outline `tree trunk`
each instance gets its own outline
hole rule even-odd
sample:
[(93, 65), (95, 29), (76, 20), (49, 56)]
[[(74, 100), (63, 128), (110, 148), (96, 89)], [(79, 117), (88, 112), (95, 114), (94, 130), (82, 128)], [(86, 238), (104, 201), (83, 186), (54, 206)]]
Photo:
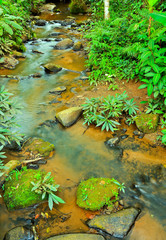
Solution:
[(109, 19), (110, 15), (109, 14), (109, 0), (104, 0), (104, 7), (105, 19)]

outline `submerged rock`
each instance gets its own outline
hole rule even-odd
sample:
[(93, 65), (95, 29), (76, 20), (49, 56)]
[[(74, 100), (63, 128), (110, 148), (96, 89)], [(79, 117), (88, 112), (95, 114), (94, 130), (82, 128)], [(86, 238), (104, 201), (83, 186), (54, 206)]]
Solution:
[(69, 240), (79, 240), (77, 239), (82, 240), (102, 240), (106, 239), (102, 236), (97, 234), (91, 234), (81, 233), (77, 233), (75, 234), (66, 234), (52, 237), (45, 239), (48, 240), (64, 240), (62, 239), (66, 240), (64, 239)]
[(38, 170), (27, 169), (27, 170), (22, 171), (18, 172), (14, 172), (6, 182), (5, 181), (4, 188), (4, 199), (5, 203), (7, 206), (8, 210), (18, 209), (28, 207), (41, 202), (42, 201), (42, 195), (40, 194), (35, 193), (35, 191), (31, 191), (33, 187), (32, 183), (30, 182), (36, 182), (46, 175), (46, 172)]
[(147, 114), (143, 113), (139, 115), (138, 115), (135, 121), (137, 127), (141, 132), (146, 133), (152, 133), (156, 131), (157, 129), (158, 124), (159, 120), (159, 115), (155, 114)]
[(69, 39), (65, 39), (57, 43), (55, 47), (54, 46), (55, 49), (64, 50), (72, 47), (73, 45), (74, 44), (72, 40), (68, 38)]
[(88, 225), (90, 227), (96, 228), (105, 232), (115, 237), (120, 238), (124, 238), (124, 236), (126, 236), (129, 231), (134, 223), (137, 216), (138, 216), (139, 212), (137, 209), (133, 208), (127, 208), (129, 209), (124, 209), (115, 213), (113, 213), (109, 215), (105, 215), (97, 216), (91, 220), (89, 220)]
[(77, 192), (77, 202), (76, 202), (79, 207), (87, 209), (94, 211), (101, 209), (104, 205), (108, 204), (108, 203), (112, 197), (114, 197), (118, 195), (118, 185), (113, 182), (112, 179), (108, 178), (91, 178), (89, 179), (81, 182), (78, 187)]
[(4, 240), (33, 240), (35, 239), (33, 234), (32, 230), (29, 229), (24, 226), (22, 227), (17, 227), (12, 229), (7, 232), (4, 238)]
[(82, 113), (82, 108), (80, 107), (73, 107), (68, 109), (67, 109), (60, 112), (56, 114), (56, 117), (59, 122), (65, 127), (69, 127), (75, 123), (78, 119)]
[(62, 70), (62, 67), (52, 63), (47, 63), (49, 64), (45, 64), (44, 67), (46, 72), (49, 73), (53, 72), (56, 73)]
[(32, 139), (31, 139), (27, 142), (26, 143), (24, 146), (24, 148), (26, 151), (27, 152), (33, 153), (33, 155), (38, 154), (42, 155), (40, 156), (48, 157), (52, 151), (56, 150), (55, 149), (54, 145), (39, 138), (34, 138)]

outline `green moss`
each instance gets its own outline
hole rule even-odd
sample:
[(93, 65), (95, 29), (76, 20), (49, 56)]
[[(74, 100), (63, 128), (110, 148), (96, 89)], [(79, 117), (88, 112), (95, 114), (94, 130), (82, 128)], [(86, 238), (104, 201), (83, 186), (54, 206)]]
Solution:
[(145, 133), (152, 133), (156, 131), (157, 129), (158, 124), (159, 120), (159, 115), (155, 114), (147, 114), (143, 113), (139, 115), (138, 115), (135, 121), (138, 129), (142, 132)]
[(87, 8), (84, 0), (76, 1), (78, 0), (72, 0), (69, 6), (70, 10), (71, 13), (76, 14), (81, 13), (85, 13)]
[(104, 205), (109, 205), (111, 201), (109, 200), (114, 197), (114, 201), (117, 198), (118, 194), (118, 185), (114, 184), (111, 178), (91, 178), (87, 180), (80, 183), (77, 190), (77, 205), (82, 208), (88, 209), (93, 211), (101, 209)]
[(24, 146), (27, 147), (28, 145), (28, 151), (33, 152), (35, 154), (37, 153), (41, 155), (46, 157), (49, 156), (50, 153), (55, 150), (55, 149), (54, 145), (50, 143), (38, 138), (33, 138), (35, 139), (31, 139), (33, 140), (29, 142)]
[(31, 183), (32, 181), (36, 182), (43, 177), (46, 173), (46, 172), (39, 170), (35, 170), (29, 169), (24, 171), (18, 172), (20, 171), (14, 171), (10, 176), (4, 185), (4, 200), (9, 210), (23, 208), (36, 204), (42, 201), (41, 195), (38, 194), (33, 191), (33, 193), (31, 190), (33, 186)]

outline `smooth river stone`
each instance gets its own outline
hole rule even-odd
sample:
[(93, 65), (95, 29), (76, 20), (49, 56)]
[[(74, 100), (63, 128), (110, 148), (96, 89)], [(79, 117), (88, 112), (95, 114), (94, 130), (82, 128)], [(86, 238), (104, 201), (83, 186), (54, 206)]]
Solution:
[(79, 234), (68, 234), (56, 236), (46, 239), (47, 240), (102, 240), (106, 239), (102, 236), (97, 234), (81, 234), (77, 233)]

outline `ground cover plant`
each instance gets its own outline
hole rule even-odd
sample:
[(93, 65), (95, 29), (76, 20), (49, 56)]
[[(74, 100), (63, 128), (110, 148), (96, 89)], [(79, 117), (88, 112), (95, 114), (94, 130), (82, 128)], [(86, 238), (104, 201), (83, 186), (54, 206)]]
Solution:
[(85, 104), (83, 104), (83, 108), (84, 112), (83, 115), (85, 120), (84, 123), (90, 125), (90, 124), (94, 124), (97, 126), (95, 127), (101, 126), (101, 130), (111, 131), (114, 132), (120, 124), (119, 122), (119, 118), (121, 117), (124, 112), (128, 117), (127, 122), (132, 123), (136, 114), (138, 110), (138, 108), (135, 104), (134, 99), (127, 99), (128, 97), (126, 93), (125, 92), (121, 94), (116, 94), (115, 97), (110, 95), (109, 95), (105, 98), (94, 98), (88, 99), (87, 97)]

